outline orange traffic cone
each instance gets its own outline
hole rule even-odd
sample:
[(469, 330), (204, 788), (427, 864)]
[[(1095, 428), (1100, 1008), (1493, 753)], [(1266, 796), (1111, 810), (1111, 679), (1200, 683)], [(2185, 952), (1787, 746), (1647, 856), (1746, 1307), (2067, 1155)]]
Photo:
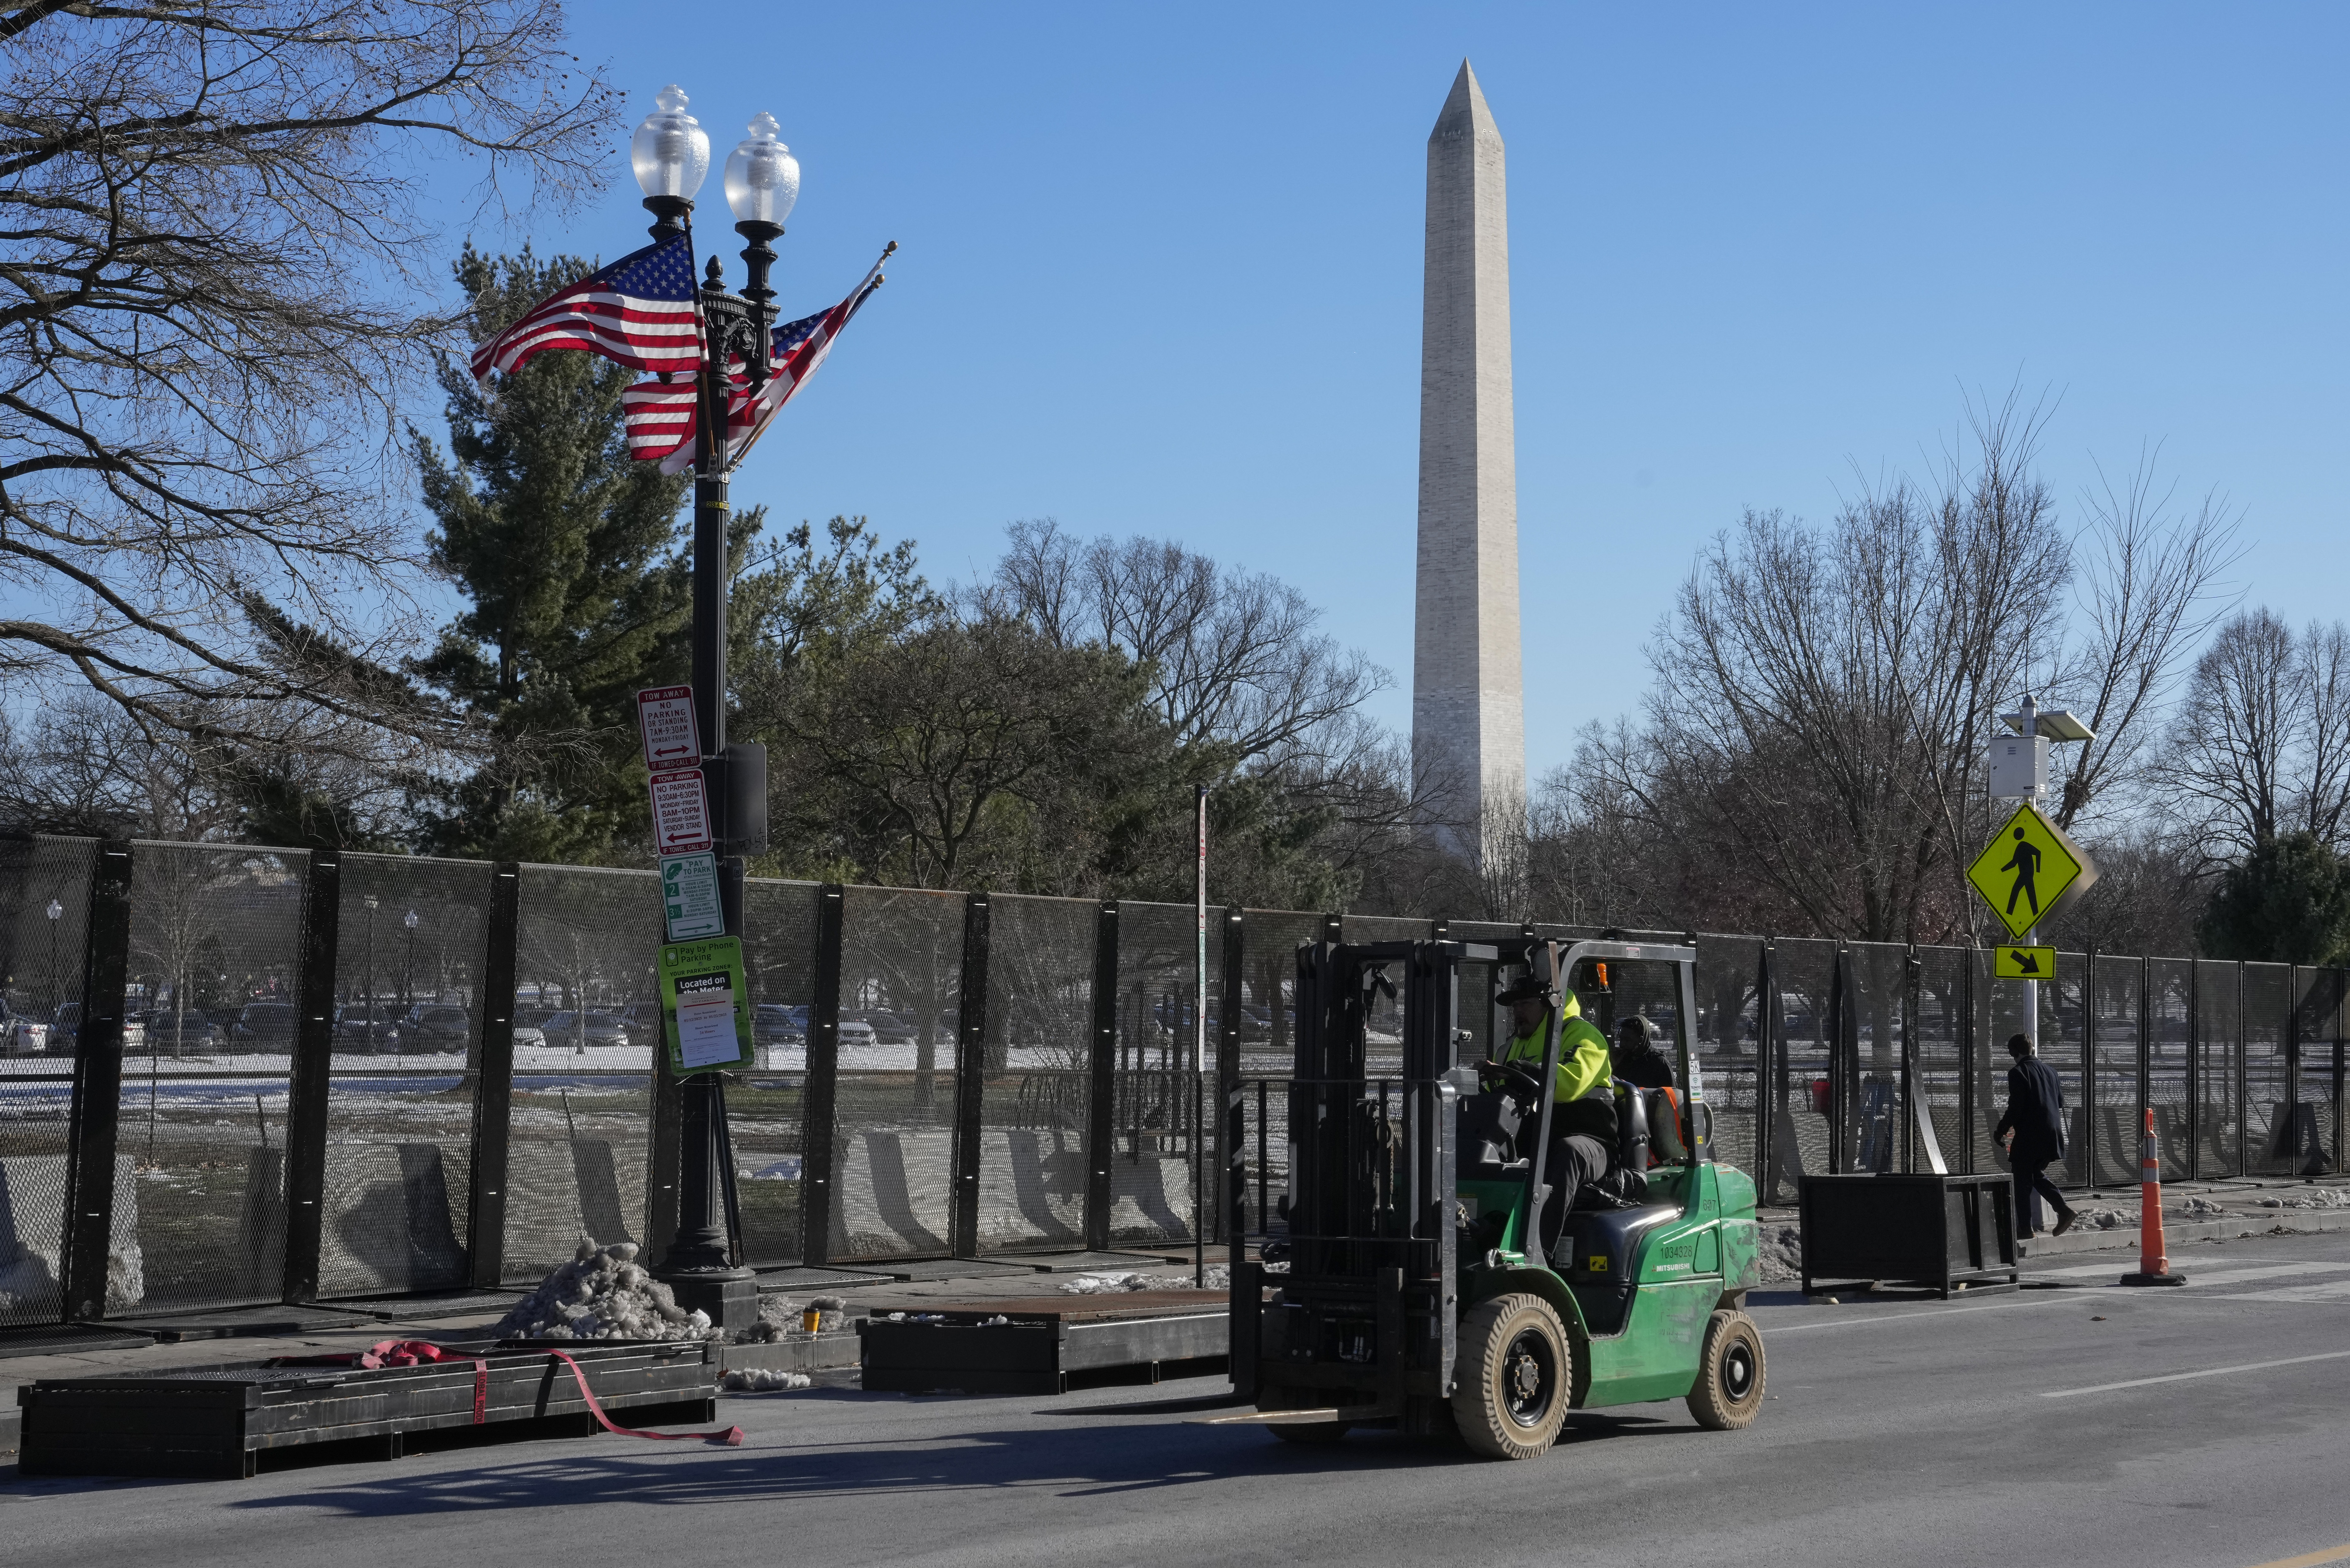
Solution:
[(2153, 1108), (2146, 1107), (2141, 1162), (2141, 1271), (2123, 1275), (2119, 1283), (2130, 1286), (2184, 1285), (2185, 1276), (2169, 1272), (2162, 1219), (2158, 1151)]

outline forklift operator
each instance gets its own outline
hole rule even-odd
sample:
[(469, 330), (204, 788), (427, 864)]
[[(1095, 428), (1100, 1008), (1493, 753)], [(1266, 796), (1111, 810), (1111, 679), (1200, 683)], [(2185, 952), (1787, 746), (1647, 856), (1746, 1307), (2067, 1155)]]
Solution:
[[(1544, 1173), (1554, 1196), (1544, 1212), (1543, 1234), (1552, 1236), (1581, 1188), (1595, 1186), (1618, 1202), (1624, 1197), (1605, 1182), (1618, 1132), (1609, 1047), (1604, 1033), (1582, 1017), (1579, 1002), (1572, 989), (1560, 992), (1563, 1019), (1554, 1095), (1551, 1145)], [(1502, 992), (1496, 999), (1511, 1006), (1513, 1036), (1503, 1062), (1539, 1073), (1547, 1050), (1547, 1023), (1551, 993), (1541, 981), (1529, 977)]]

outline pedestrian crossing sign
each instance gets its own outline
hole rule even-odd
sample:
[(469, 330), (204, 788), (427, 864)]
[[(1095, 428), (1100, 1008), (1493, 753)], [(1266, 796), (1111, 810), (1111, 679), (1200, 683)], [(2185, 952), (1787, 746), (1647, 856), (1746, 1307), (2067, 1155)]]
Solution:
[(2034, 805), (2027, 801), (2016, 811), (1969, 868), (1968, 878), (2012, 937), (2020, 938), (2095, 882), (2097, 872), (2090, 857)]
[(2055, 949), (2051, 946), (2002, 946), (1994, 949), (1994, 973), (1997, 978), (2045, 980), (2054, 978)]

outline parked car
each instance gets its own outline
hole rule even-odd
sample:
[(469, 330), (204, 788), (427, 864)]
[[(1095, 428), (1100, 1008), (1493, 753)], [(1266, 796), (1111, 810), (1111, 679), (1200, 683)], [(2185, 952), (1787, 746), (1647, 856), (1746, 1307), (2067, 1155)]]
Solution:
[(173, 1054), (202, 1054), (219, 1051), (226, 1042), (226, 1033), (200, 1010), (192, 1007), (182, 1010), (167, 1007), (148, 1010), (138, 1015), (147, 1040), (156, 1052)]
[(590, 1047), (626, 1047), (631, 1043), (625, 1024), (616, 1013), (574, 1011), (553, 1013), (541, 1026), (546, 1043), (580, 1049)]
[(4, 998), (0, 998), (0, 1055), (36, 1055), (44, 1054), (49, 1049), (50, 1025), (35, 1021), (11, 1009)]
[(916, 1032), (910, 1022), (887, 1011), (862, 1011), (842, 1015), (844, 1027), (851, 1022), (861, 1023), (870, 1030), (875, 1042), (881, 1044), (913, 1044), (916, 1040)]
[(268, 1052), (291, 1052), (296, 1031), (296, 1010), (292, 1003), (278, 1002), (255, 1002), (245, 1004), (230, 1032), (232, 1041), (250, 1050)]
[[(74, 1054), (78, 1050), (78, 1039), (82, 1012), (80, 1002), (67, 1002), (56, 1009), (49, 1029), (46, 1050), (51, 1054)], [(137, 1014), (124, 1018), (122, 1046), (126, 1053), (142, 1053), (145, 1048), (145, 1031)]]
[(472, 1020), (467, 1008), (456, 1004), (419, 1002), (399, 1023), (404, 1050), (418, 1052), (464, 1052), (471, 1041)]
[(806, 1009), (779, 1004), (760, 1004), (754, 1009), (753, 1033), (754, 1045), (765, 1047), (799, 1045), (805, 1043), (806, 1023)]
[(336, 1048), (384, 1053), (408, 1048), (402, 1041), (396, 1005), (380, 1001), (372, 1004), (361, 1003), (344, 1004), (337, 1009), (333, 1027)]

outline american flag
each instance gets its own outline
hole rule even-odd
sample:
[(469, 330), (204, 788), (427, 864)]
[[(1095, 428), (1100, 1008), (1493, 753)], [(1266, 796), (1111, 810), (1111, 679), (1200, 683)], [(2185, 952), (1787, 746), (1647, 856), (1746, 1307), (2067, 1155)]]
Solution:
[(511, 375), (538, 353), (556, 348), (584, 349), (633, 369), (653, 372), (692, 371), (700, 360), (700, 334), (695, 298), (693, 254), (690, 236), (681, 234), (642, 249), (548, 296), (494, 339), (474, 350), (470, 366), (476, 379), (485, 381), (493, 369)]
[[(783, 406), (794, 397), (823, 362), (840, 332), (882, 280), (879, 261), (858, 286), (835, 307), (773, 328), (770, 379), (755, 399), (747, 392), (747, 381), (739, 372), (733, 377), (728, 424), (729, 458), (739, 461)], [(640, 382), (622, 394), (630, 456), (660, 462), (663, 473), (677, 473), (695, 462), (697, 408), (692, 377), (674, 380)]]

